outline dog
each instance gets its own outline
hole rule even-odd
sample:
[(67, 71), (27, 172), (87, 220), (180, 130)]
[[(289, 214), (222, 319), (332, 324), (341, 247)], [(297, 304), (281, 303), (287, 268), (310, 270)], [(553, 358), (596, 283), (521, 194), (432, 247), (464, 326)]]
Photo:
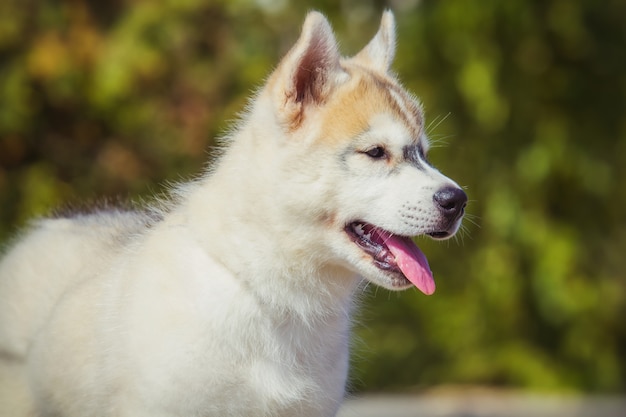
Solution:
[(395, 23), (391, 11), (383, 14), (379, 30), (366, 47), (353, 57), (342, 58), (328, 20), (317, 11), (307, 14), (300, 37), (250, 103), (248, 110), (227, 139), (224, 152), (200, 179), (172, 188), (171, 198), (143, 210), (107, 208), (38, 220), (10, 247), (0, 265), (0, 415), (17, 417), (334, 416), (343, 400), (348, 371), (349, 334), (355, 291), (368, 282), (394, 291), (415, 287), (430, 295), (436, 287), (428, 262), (411, 237), (423, 235), (446, 240), (459, 230), (467, 200), (466, 192), (430, 164), (426, 158), (429, 147), (421, 104), (403, 88), (390, 70), (395, 51)]

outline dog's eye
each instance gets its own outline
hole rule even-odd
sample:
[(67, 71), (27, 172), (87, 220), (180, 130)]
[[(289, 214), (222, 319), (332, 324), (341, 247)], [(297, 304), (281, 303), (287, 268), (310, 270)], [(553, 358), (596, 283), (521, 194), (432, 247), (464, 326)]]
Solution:
[(381, 159), (387, 156), (386, 151), (382, 146), (376, 146), (364, 152), (368, 155), (368, 156), (374, 159)]

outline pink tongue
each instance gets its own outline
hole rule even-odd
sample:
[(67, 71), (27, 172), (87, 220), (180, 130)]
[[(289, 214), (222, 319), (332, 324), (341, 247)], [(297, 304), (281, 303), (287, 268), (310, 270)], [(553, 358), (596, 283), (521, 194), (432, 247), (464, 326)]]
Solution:
[(406, 277), (410, 281), (420, 290), (427, 295), (433, 294), (435, 290), (435, 282), (427, 260), (425, 256), (417, 246), (411, 239), (404, 237), (400, 237), (392, 235), (385, 239), (385, 245), (389, 248), (390, 252), (394, 255), (398, 266)]

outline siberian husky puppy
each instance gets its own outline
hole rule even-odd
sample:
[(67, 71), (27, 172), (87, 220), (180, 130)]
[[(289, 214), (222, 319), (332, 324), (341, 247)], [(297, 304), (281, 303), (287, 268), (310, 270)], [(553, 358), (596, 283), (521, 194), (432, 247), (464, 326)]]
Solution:
[(394, 291), (413, 286), (430, 295), (436, 288), (426, 258), (411, 238), (422, 234), (444, 240), (459, 229), (467, 198), (458, 185), (435, 169), (427, 160), (428, 145), (420, 103), (404, 89), (389, 70), (395, 52), (394, 18), (386, 11), (377, 34), (359, 54), (343, 59), (328, 21), (318, 12), (308, 14), (300, 37), (250, 104), (248, 111), (229, 138), (227, 148), (214, 167), (199, 180), (177, 187), (166, 207), (135, 210), (110, 209), (37, 221), (10, 249), (0, 265), (0, 415), (10, 417), (334, 416), (342, 400), (348, 367), (349, 330), (353, 294), (362, 279)]

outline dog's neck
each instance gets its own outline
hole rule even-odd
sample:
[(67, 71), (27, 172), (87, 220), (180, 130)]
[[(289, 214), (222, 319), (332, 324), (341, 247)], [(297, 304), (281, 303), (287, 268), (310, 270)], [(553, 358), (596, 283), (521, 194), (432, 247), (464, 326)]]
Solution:
[[(257, 144), (269, 135), (279, 133), (252, 123), (246, 123), (231, 139), (230, 146), (221, 157), (216, 169), (183, 194), (183, 201), (173, 214), (186, 224), (197, 241), (214, 260), (221, 263), (258, 297), (260, 302), (270, 308), (292, 312), (307, 320), (315, 316), (343, 314), (350, 308), (352, 295), (359, 281), (354, 272), (331, 262), (328, 248), (324, 247), (320, 239), (311, 238), (321, 234), (306, 213), (299, 213), (285, 206), (286, 195), (282, 195), (280, 189), (284, 188), (275, 177), (278, 161), (264, 152), (264, 147)], [(259, 178), (267, 177), (269, 181), (259, 188)], [(251, 114), (249, 122), (254, 122), (263, 116)]]

